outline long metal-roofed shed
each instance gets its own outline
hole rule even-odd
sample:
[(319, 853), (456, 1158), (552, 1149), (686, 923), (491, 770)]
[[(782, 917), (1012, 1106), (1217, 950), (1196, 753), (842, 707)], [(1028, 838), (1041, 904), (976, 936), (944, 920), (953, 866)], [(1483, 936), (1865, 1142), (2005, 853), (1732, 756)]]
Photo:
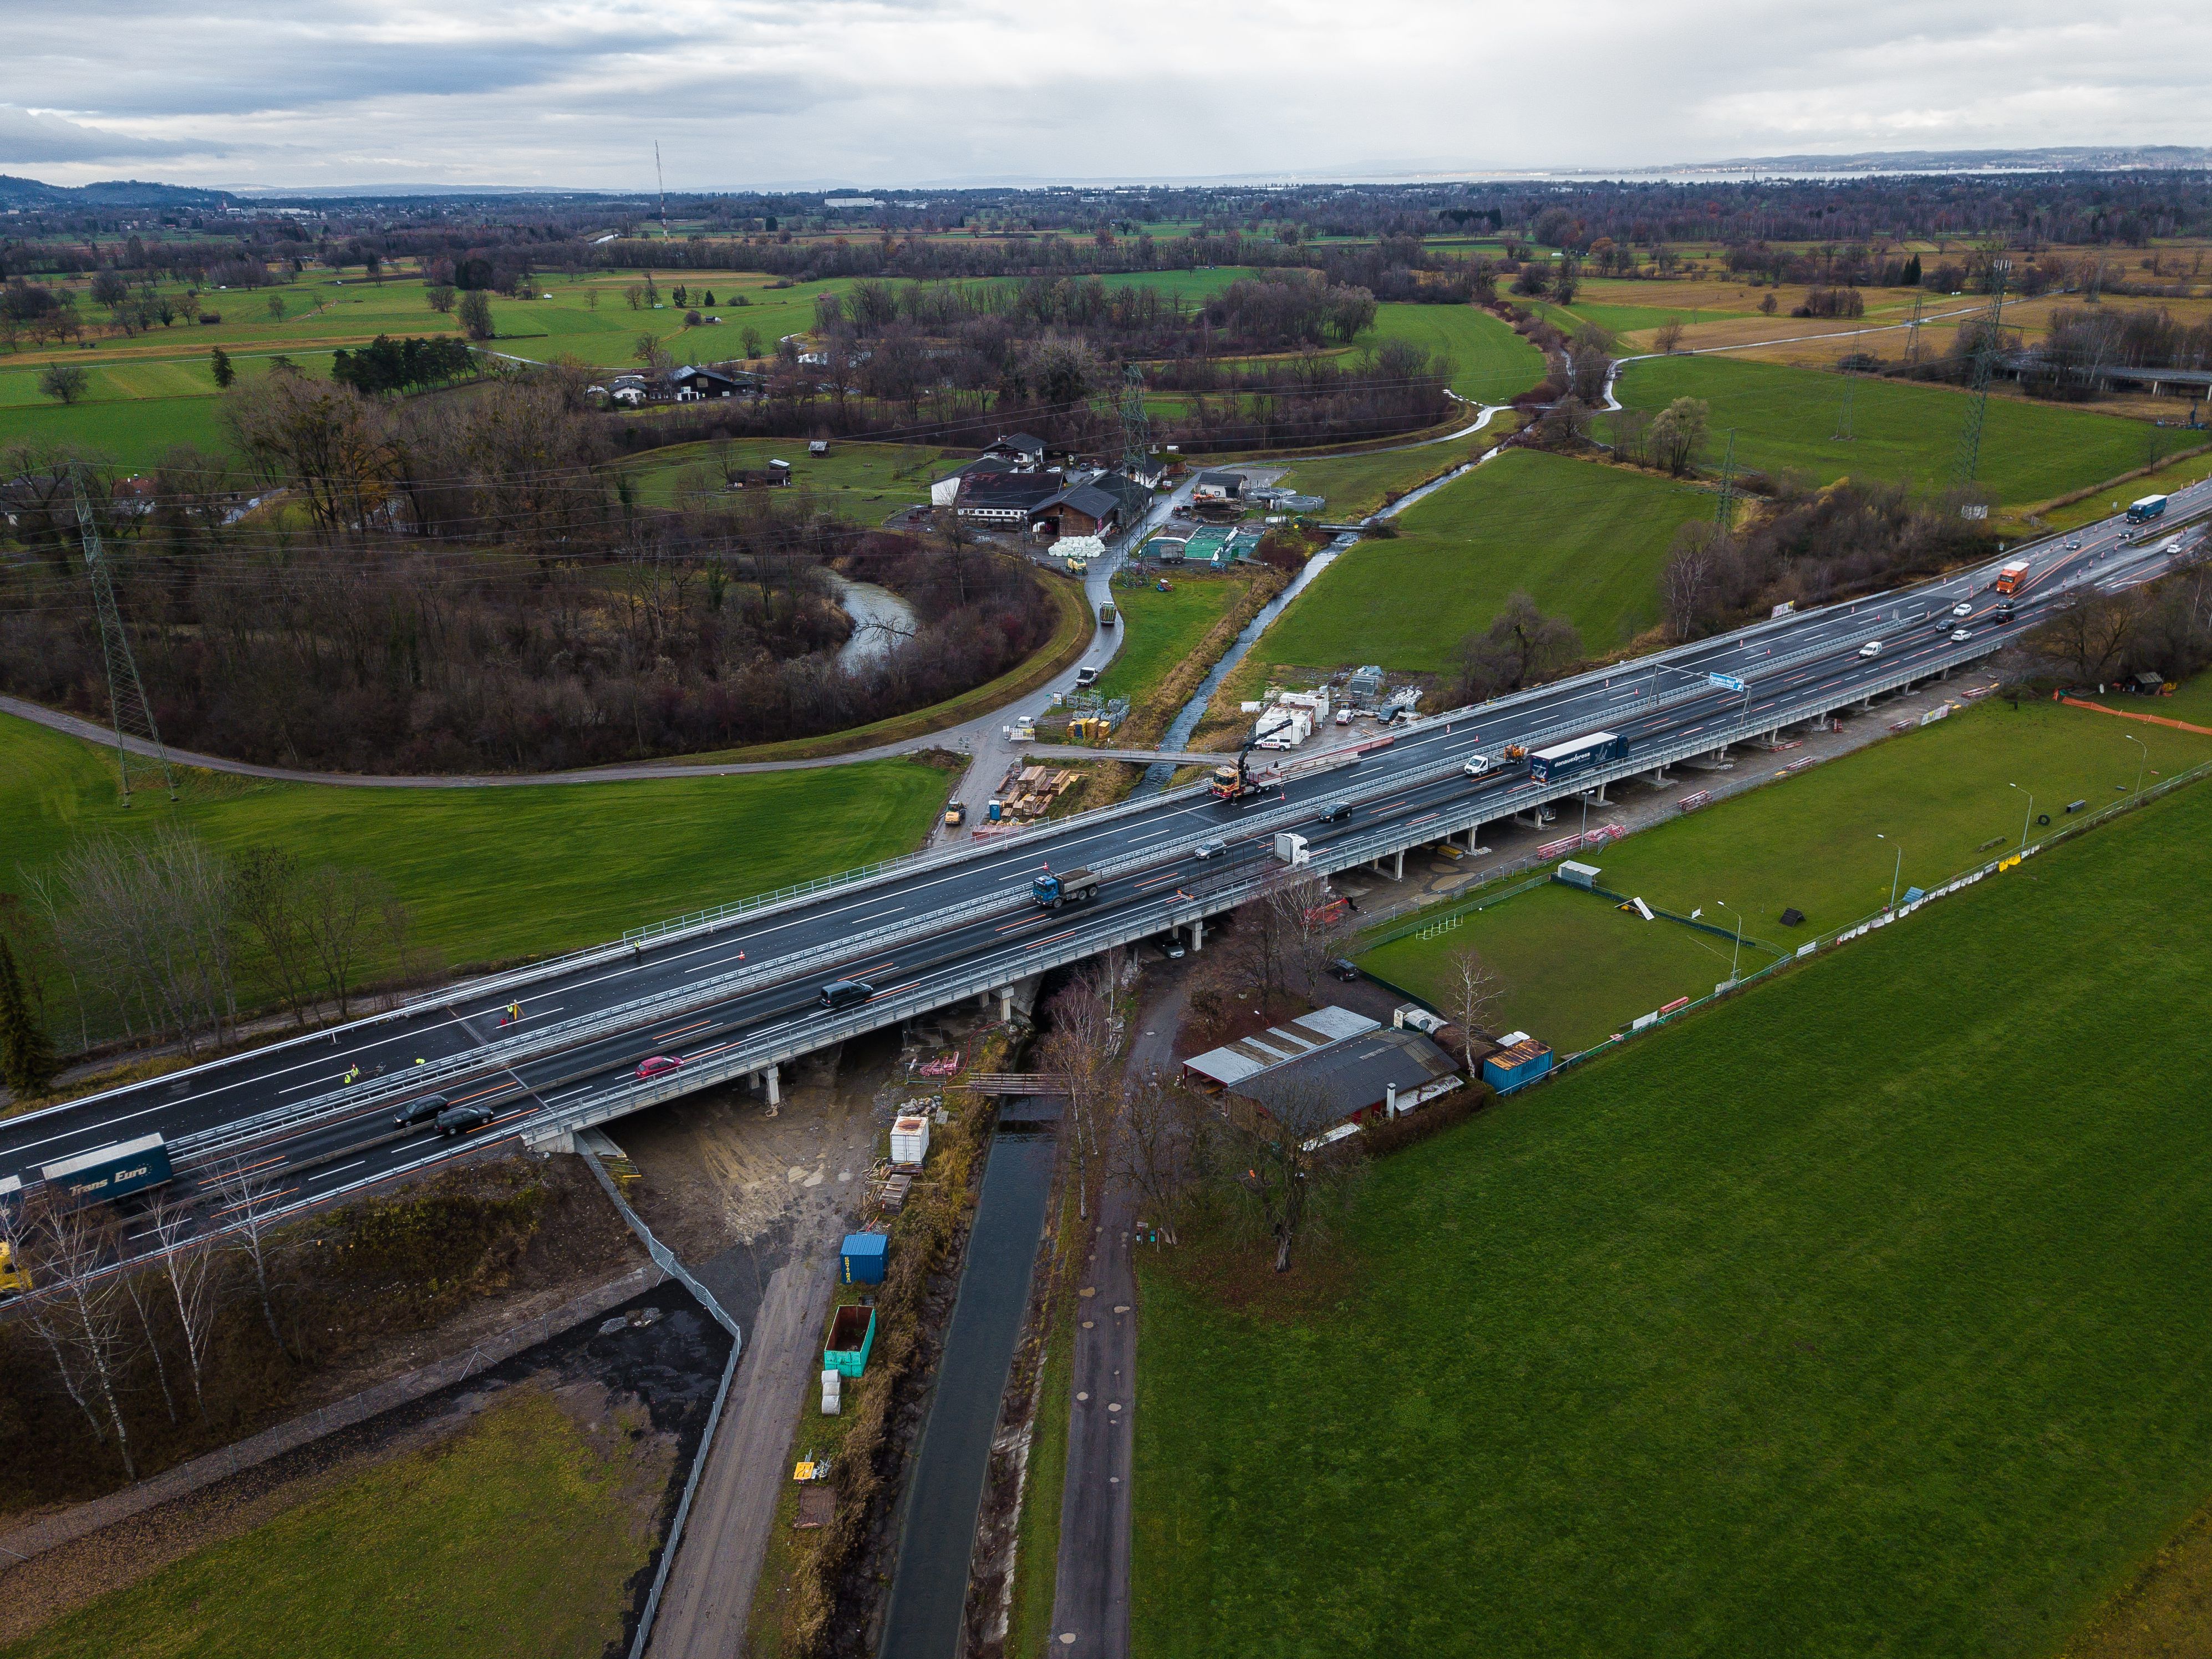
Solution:
[(1182, 1067), (1186, 1081), (1229, 1089), (1260, 1073), (1321, 1049), (1380, 1029), (1378, 1022), (1348, 1009), (1329, 1006), (1187, 1060)]
[(1264, 1070), (1231, 1086), (1229, 1092), (1279, 1116), (1284, 1103), (1295, 1101), (1327, 1123), (1343, 1123), (1381, 1110), (1395, 1116), (1462, 1085), (1453, 1060), (1430, 1037), (1409, 1030), (1380, 1028), (1370, 1033), (1329, 1045), (1312, 1054)]

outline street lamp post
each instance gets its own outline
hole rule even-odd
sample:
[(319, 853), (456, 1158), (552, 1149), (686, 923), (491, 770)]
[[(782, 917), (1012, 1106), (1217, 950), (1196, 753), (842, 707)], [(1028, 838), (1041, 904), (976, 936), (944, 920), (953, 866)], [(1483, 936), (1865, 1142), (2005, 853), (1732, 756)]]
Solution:
[(2008, 787), (2020, 791), (2026, 796), (2027, 804), (2023, 820), (2023, 830), (2021, 842), (2021, 849), (2024, 854), (2028, 843), (2029, 827), (2033, 818), (2033, 799), (2032, 793), (2023, 790), (2016, 783), (2008, 783)]
[(2143, 773), (2147, 767), (2148, 749), (2142, 740), (2129, 733), (2122, 733), (2123, 738), (2136, 744), (2140, 750), (2138, 773), (2136, 782), (2134, 793), (2139, 795)]
[(1717, 906), (1729, 908), (1735, 916), (1735, 936), (1729, 983), (1733, 985), (1738, 981), (1741, 948), (1742, 918), (1740, 911), (1724, 901), (1716, 901)]
[(1586, 844), (1588, 812), (1591, 792), (1586, 789), (1581, 792), (1582, 812), (1581, 830), (1578, 838), (1578, 846)]
[[(1893, 910), (1896, 905), (1901, 872), (1901, 843), (1891, 842), (1896, 851), (1896, 858), (1893, 865), (1893, 888), (1889, 908)], [(1878, 831), (1875, 838), (1888, 841), (1888, 836)]]

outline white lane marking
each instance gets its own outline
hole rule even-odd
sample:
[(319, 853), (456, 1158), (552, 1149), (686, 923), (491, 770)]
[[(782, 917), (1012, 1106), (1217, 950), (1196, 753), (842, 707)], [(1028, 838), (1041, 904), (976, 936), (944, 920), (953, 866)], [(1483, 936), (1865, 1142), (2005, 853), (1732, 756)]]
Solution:
[(368, 1160), (365, 1158), (349, 1164), (337, 1165), (325, 1170), (313, 1173), (307, 1178), (311, 1182), (326, 1179), (339, 1173), (365, 1165)]

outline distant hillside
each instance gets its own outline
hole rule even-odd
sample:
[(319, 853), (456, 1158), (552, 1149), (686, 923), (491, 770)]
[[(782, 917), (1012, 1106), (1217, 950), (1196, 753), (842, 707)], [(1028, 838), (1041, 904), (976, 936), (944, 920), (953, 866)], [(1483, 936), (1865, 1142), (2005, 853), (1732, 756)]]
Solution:
[(106, 207), (171, 208), (180, 207), (215, 208), (231, 204), (237, 199), (225, 191), (133, 180), (102, 181), (76, 187), (51, 185), (33, 179), (0, 174), (0, 208), (30, 208), (61, 210)]
[(2065, 147), (1966, 150), (1897, 150), (1834, 155), (1796, 155), (1746, 158), (1629, 170), (1632, 175), (1648, 173), (1679, 175), (1701, 173), (1727, 175), (1769, 172), (1799, 176), (1826, 173), (1856, 174), (1949, 173), (1992, 172), (2107, 172), (2147, 170), (2191, 170), (2212, 168), (2212, 148), (2172, 145), (2147, 146)]

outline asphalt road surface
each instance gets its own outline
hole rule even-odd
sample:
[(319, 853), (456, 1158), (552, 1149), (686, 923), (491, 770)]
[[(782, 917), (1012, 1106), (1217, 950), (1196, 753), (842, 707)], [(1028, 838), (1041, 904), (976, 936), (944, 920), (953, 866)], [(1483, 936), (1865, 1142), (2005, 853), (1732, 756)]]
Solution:
[[(721, 929), (556, 967), (520, 989), (455, 990), (447, 998), (0, 1123), (0, 1173), (34, 1183), (44, 1164), (158, 1130), (173, 1147), (182, 1194), (208, 1182), (220, 1164), (240, 1159), (264, 1169), (287, 1205), (319, 1201), (516, 1133), (532, 1117), (633, 1085), (639, 1062), (659, 1055), (695, 1064), (771, 1035), (795, 1041), (830, 1017), (816, 1003), (819, 986), (837, 976), (866, 980), (878, 1000), (989, 971), (1022, 979), (1025, 963), (1099, 925), (1164, 915), (1195, 885), (1249, 876), (1273, 857), (1268, 836), (1238, 833), (1251, 813), (1351, 801), (1348, 818), (1298, 825), (1317, 848), (1389, 826), (1407, 832), (1479, 796), (1501, 817), (1547, 793), (1516, 770), (1419, 779), (1415, 775), (1534, 732), (1572, 726), (1618, 732), (1638, 748), (1686, 738), (1822, 694), (1839, 708), (1862, 686), (1946, 655), (1954, 626), (2009, 639), (2079, 583), (2130, 586), (2165, 568), (2168, 530), (2107, 522), (2033, 549), (2034, 574), (2010, 623), (1995, 620), (1994, 565), (1902, 593), (1771, 622), (1667, 657), (1540, 689), (1418, 727), (1351, 767), (1297, 778), (1237, 803), (1186, 798), (1148, 800), (977, 848), (955, 861), (895, 871)], [(490, 1104), (495, 1122), (459, 1139), (393, 1122), (418, 1065), (453, 1101)], [(1035, 908), (1026, 896), (1036, 872), (1134, 859), (1090, 904), (1061, 913)], [(872, 948), (860, 938), (958, 907), (965, 917)], [(2212, 492), (2201, 484), (2175, 494), (2175, 518)], [(1230, 842), (1224, 855), (1201, 862), (1192, 848), (1216, 837)], [(1747, 680), (1747, 695), (1705, 684), (1708, 672)], [(1763, 672), (1762, 665), (1810, 650), (1808, 659)], [(1863, 642), (1879, 639), (1879, 656), (1859, 655)]]

